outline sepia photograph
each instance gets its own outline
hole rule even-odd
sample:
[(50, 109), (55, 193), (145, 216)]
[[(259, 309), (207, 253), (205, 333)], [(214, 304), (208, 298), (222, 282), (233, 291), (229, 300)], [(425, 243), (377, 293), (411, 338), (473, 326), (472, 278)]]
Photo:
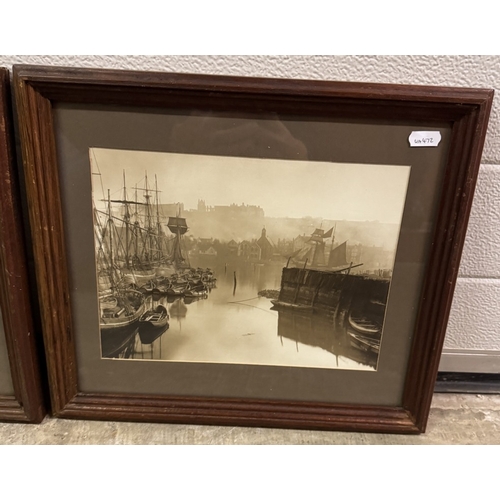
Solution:
[(359, 370), (376, 370), (383, 343), (384, 322), (410, 173), (410, 166), (319, 162), (89, 148), (91, 171), (101, 354), (103, 358), (173, 362), (219, 363)]

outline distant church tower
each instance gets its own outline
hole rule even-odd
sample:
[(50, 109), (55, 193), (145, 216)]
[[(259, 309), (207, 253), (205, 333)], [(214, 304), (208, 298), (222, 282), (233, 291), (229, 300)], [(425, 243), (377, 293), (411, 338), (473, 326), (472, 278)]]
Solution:
[(198, 202), (198, 211), (201, 212), (206, 212), (206, 204), (204, 200), (199, 199)]
[(261, 236), (257, 242), (258, 245), (261, 249), (261, 259), (264, 260), (269, 260), (272, 258), (273, 254), (273, 245), (268, 239), (266, 235), (266, 231), (265, 226), (262, 230), (262, 232)]

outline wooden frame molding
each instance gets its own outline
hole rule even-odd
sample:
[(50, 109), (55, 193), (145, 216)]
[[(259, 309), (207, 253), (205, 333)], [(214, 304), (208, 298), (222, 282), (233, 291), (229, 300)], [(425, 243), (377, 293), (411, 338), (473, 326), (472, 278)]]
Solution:
[[(53, 411), (59, 417), (286, 427), (317, 429), (405, 433), (419, 433), (425, 430), (462, 249), (493, 96), (493, 90), (332, 82), (285, 80), (28, 66), (14, 66), (14, 77), (32, 235)], [(401, 407), (393, 407), (238, 399), (112, 394), (85, 394), (79, 389), (63, 223), (52, 107), (57, 103), (156, 107), (169, 109), (200, 107), (223, 112), (236, 109), (242, 112), (258, 109), (297, 116), (304, 114), (339, 119), (450, 123), (452, 128), (451, 144), (430, 255), (421, 295)]]
[(7, 70), (0, 67), (0, 166), (2, 170), (0, 181), (0, 260), (1, 267), (0, 278), (0, 301), (15, 396), (0, 396), (0, 420), (24, 422), (40, 422), (45, 415), (42, 386), (42, 375), (39, 364), (30, 298), (28, 274), (18, 182), (14, 156), (12, 113), (10, 101), (10, 84)]

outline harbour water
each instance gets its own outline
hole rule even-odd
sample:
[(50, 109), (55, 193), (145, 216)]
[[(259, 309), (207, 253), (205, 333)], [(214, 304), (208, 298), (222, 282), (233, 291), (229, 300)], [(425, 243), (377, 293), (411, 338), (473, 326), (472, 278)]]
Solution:
[(123, 339), (107, 339), (102, 336), (102, 353), (104, 357), (116, 357), (145, 360), (220, 363), (230, 363), (366, 370), (374, 370), (376, 359), (373, 355), (350, 346), (345, 328), (335, 324), (332, 319), (319, 315), (274, 310), (270, 299), (259, 295), (261, 290), (276, 290), (280, 288), (283, 263), (279, 262), (262, 264), (238, 261), (230, 262), (205, 261), (191, 261), (193, 267), (211, 267), (218, 282), (205, 298), (167, 297), (147, 297), (148, 304), (160, 303), (166, 307), (170, 316), (168, 328), (151, 338), (141, 336), (136, 326), (122, 333)]

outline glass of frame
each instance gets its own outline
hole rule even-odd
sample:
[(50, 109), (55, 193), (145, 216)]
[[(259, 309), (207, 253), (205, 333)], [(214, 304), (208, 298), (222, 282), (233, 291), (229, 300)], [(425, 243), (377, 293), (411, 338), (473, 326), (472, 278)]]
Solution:
[(41, 382), (41, 376), (33, 326), (23, 228), (17, 176), (17, 172), (14, 167), (14, 153), (9, 73), (5, 68), (0, 68), (0, 166), (1, 170), (0, 187), (0, 285), (0, 421), (40, 422), (45, 414)]
[(26, 184), (53, 411), (64, 417), (417, 433), (425, 429), (493, 94), (490, 90), (209, 76), (21, 66), (14, 71)]

